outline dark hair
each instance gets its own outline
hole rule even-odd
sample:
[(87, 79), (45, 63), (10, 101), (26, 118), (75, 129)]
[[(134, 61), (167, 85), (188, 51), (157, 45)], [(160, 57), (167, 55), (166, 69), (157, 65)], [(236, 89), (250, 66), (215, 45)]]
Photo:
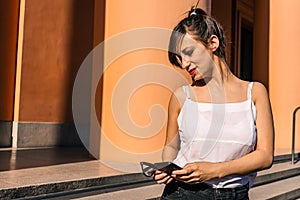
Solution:
[(213, 18), (207, 15), (205, 11), (199, 8), (192, 8), (189, 12), (187, 17), (180, 21), (176, 27), (174, 28), (170, 38), (168, 55), (170, 63), (176, 66), (181, 67), (181, 63), (180, 49), (183, 37), (187, 33), (207, 47), (209, 38), (213, 35), (217, 36), (219, 40), (219, 45), (218, 49), (213, 53), (226, 62), (226, 58), (225, 51), (226, 41), (223, 30), (220, 24)]

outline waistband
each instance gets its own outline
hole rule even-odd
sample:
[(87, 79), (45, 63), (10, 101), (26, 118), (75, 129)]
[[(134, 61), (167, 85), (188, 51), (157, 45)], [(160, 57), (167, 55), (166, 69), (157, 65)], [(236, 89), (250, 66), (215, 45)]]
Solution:
[(229, 191), (234, 192), (247, 189), (248, 191), (249, 189), (249, 183), (246, 184), (242, 186), (240, 186), (233, 188), (214, 188), (210, 185), (205, 183), (193, 184), (189, 184), (178, 181), (174, 181), (170, 183), (171, 188), (172, 187), (178, 187), (182, 188), (186, 190), (196, 191), (201, 190), (205, 190), (210, 189), (208, 190), (223, 191)]
[(174, 182), (170, 183), (173, 187), (178, 187), (182, 188), (186, 190), (196, 191), (201, 190), (212, 189), (212, 186), (209, 185), (205, 183), (193, 184), (188, 184), (178, 181), (172, 181)]

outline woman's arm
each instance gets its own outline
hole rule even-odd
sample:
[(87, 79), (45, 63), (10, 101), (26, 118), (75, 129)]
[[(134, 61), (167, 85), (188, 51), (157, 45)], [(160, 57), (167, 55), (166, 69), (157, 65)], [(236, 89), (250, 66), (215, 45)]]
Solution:
[(272, 112), (268, 95), (266, 88), (260, 83), (255, 83), (253, 89), (253, 99), (256, 107), (257, 113), (256, 123), (257, 137), (257, 143), (255, 151), (236, 160), (230, 162), (226, 162), (221, 165), (223, 172), (220, 172), (220, 177), (222, 177), (233, 174), (246, 174), (251, 172), (260, 170), (265, 169), (271, 167), (273, 162), (274, 148), (274, 132)]
[[(168, 111), (168, 119), (167, 124), (166, 139), (165, 144), (162, 155), (162, 160), (165, 161), (173, 161), (176, 157), (179, 150), (180, 145), (180, 141), (178, 133), (178, 128), (177, 119), (182, 105), (184, 100), (181, 100), (185, 98), (183, 97), (182, 96), (182, 91), (180, 91), (181, 88), (175, 91), (172, 95), (169, 102)], [(170, 182), (174, 179), (168, 175), (167, 174), (160, 171), (156, 171), (154, 178), (159, 184), (164, 183), (168, 183)]]
[(222, 178), (226, 176), (233, 175), (242, 175), (250, 173), (256, 171), (268, 168), (272, 165), (273, 159), (274, 139), (274, 135), (273, 120), (270, 103), (267, 91), (263, 85), (259, 83), (255, 83), (252, 90), (253, 98), (256, 107), (257, 113), (256, 121), (257, 135), (257, 140), (256, 149), (252, 152), (240, 158), (230, 161), (218, 163), (200, 162), (190, 163), (184, 166), (183, 170), (174, 171), (174, 177), (188, 183), (197, 183), (209, 180), (216, 178)]
[(180, 142), (178, 132), (178, 127), (177, 120), (180, 110), (180, 104), (178, 101), (176, 94), (172, 94), (171, 98), (169, 102), (168, 111), (168, 119), (167, 124), (166, 139), (165, 144), (162, 155), (162, 160), (165, 161), (173, 161), (176, 157), (179, 150)]

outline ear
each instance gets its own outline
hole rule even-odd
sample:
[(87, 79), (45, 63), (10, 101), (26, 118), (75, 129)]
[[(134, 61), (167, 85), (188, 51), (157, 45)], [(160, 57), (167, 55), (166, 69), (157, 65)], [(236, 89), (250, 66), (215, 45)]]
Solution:
[(213, 52), (214, 52), (218, 49), (219, 45), (219, 40), (217, 36), (216, 35), (212, 35), (209, 39), (208, 41), (209, 45), (209, 49)]

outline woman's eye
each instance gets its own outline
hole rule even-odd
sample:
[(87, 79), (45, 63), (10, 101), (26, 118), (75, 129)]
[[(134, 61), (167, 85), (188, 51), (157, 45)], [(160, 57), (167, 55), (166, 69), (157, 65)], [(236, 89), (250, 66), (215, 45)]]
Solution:
[(190, 50), (186, 52), (187, 57), (188, 56), (191, 56), (193, 52), (193, 50)]

